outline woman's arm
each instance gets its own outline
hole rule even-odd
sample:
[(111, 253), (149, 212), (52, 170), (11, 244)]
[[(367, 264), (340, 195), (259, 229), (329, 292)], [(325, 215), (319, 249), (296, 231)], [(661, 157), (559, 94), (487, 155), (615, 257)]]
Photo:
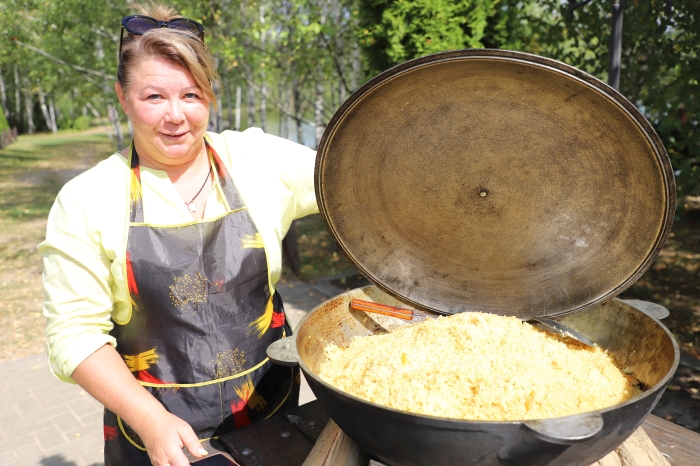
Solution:
[(128, 369), (119, 355), (111, 345), (104, 345), (81, 363), (72, 374), (72, 378), (83, 388), (106, 407), (118, 415), (138, 433), (144, 443), (152, 463), (157, 466), (185, 466), (190, 464), (181, 449), (186, 446), (193, 455), (200, 458), (208, 454), (201, 445), (196, 435), (188, 423), (168, 412), (146, 389), (141, 386)]
[[(123, 249), (124, 238), (118, 233), (124, 231), (123, 215), (117, 214), (126, 208), (120, 187), (125, 183), (126, 173), (108, 165), (102, 164), (65, 185), (51, 210), (47, 226), (46, 240), (38, 247), (44, 259), (44, 286), (46, 294), (43, 313), (47, 318), (47, 335), (51, 359), (60, 378), (74, 378), (85, 390), (132, 426), (144, 441), (153, 463), (159, 466), (168, 464), (172, 466), (189, 464), (181, 450), (185, 443), (196, 457), (201, 447), (190, 426), (182, 420), (167, 412), (159, 402), (140, 385), (113, 346), (117, 342), (109, 333), (112, 328), (111, 313), (116, 305), (112, 287), (115, 278), (112, 270), (114, 253)], [(115, 195), (97, 194), (105, 190)]]

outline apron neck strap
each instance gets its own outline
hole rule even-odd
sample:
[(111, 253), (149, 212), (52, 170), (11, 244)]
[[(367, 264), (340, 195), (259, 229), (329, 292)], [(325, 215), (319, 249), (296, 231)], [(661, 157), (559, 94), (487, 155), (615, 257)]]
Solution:
[[(219, 185), (223, 196), (227, 203), (227, 210), (230, 211), (240, 209), (245, 205), (237, 189), (234, 184), (228, 171), (217, 152), (205, 138), (204, 141), (210, 161), (214, 169), (213, 171), (215, 179), (214, 186)], [(130, 183), (130, 223), (144, 223), (141, 179), (139, 159), (133, 140), (132, 141), (128, 162), (131, 170)]]

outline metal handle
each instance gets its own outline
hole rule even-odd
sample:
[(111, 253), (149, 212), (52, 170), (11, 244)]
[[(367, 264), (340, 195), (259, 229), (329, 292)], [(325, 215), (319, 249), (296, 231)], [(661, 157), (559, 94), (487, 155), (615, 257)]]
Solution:
[[(219, 443), (212, 439), (209, 439), (201, 441), (201, 445), (207, 452), (207, 456), (200, 458), (196, 457), (190, 453), (187, 447), (183, 447), (183, 452), (187, 458), (190, 464), (194, 464), (200, 461), (205, 460), (214, 456), (221, 456), (227, 459), (232, 466), (239, 466), (239, 463), (236, 462), (229, 453), (227, 453)], [(216, 446), (212, 444), (212, 441), (216, 442)]]
[(657, 320), (661, 320), (667, 317), (671, 313), (668, 309), (661, 305), (655, 303), (634, 299), (629, 300), (619, 300), (631, 306), (649, 316)]
[(597, 413), (586, 413), (577, 415), (558, 418), (524, 421), (524, 426), (531, 430), (534, 435), (541, 440), (549, 443), (561, 445), (569, 445), (586, 441), (598, 436), (602, 430), (604, 425), (604, 421), (601, 415)]
[(285, 366), (297, 366), (299, 363), (299, 357), (296, 346), (296, 336), (292, 336), (283, 338), (269, 345), (266, 350), (267, 356), (273, 363)]

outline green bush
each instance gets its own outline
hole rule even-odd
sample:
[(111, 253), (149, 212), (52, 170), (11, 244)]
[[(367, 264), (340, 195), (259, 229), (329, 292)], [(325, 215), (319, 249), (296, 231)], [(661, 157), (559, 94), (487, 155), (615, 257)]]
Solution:
[(57, 117), (57, 124), (58, 128), (62, 130), (71, 129), (73, 125), (73, 120), (69, 115), (63, 114)]
[(4, 110), (2, 106), (1, 104), (0, 107), (0, 133), (9, 129), (9, 125), (7, 120), (4, 114)]
[(73, 129), (80, 131), (88, 129), (90, 125), (90, 118), (86, 115), (82, 115), (73, 120), (72, 125), (71, 125)]

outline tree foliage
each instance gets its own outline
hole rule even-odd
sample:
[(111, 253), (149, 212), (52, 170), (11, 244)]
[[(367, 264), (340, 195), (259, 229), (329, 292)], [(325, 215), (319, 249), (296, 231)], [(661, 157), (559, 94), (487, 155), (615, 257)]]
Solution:
[(447, 50), (484, 47), (484, 41), (487, 30), (496, 31), (500, 29), (500, 23), (505, 19), (497, 16), (498, 0), (359, 0), (360, 24), (359, 40), (364, 48), (369, 74), (373, 75), (395, 65), (416, 57)]
[[(622, 67), (620, 79), (620, 91), (644, 113), (659, 134), (670, 156), (675, 171), (680, 209), (686, 195), (700, 195), (700, 109), (700, 4), (692, 0), (660, 1), (632, 0), (625, 2), (622, 44)], [(524, 46), (520, 49), (560, 60), (586, 71), (604, 80), (608, 80), (609, 49), (611, 25), (611, 2), (596, 0), (574, 13), (568, 22), (566, 6), (555, 0), (547, 0), (520, 17), (521, 29), (514, 29), (517, 40)]]
[[(612, 2), (608, 0), (593, 0), (577, 11), (568, 11), (569, 3), (558, 0), (462, 0), (455, 2), (436, 0), (359, 0), (361, 12), (358, 38), (366, 54), (369, 73), (374, 74), (406, 60), (439, 51), (473, 47), (503, 48), (533, 53), (559, 60), (592, 74), (602, 80), (608, 80), (609, 48), (612, 18)], [(693, 0), (626, 0), (624, 8), (622, 63), (620, 91), (644, 113), (661, 137), (670, 156), (675, 171), (680, 207), (686, 194), (700, 195), (700, 90), (700, 3)]]
[[(264, 126), (266, 110), (274, 109), (281, 119), (293, 121), (299, 131), (286, 136), (301, 138), (301, 126), (316, 125), (321, 129), (336, 107), (362, 80), (353, 26), (354, 14), (351, 3), (340, 0), (174, 0), (169, 2), (182, 14), (205, 24), (205, 40), (217, 59), (222, 81), (215, 89), (224, 106), (212, 115), (211, 128), (218, 130), (234, 127), (233, 109), (236, 92), (241, 89), (248, 95), (249, 118), (242, 121), (241, 126)], [(114, 87), (121, 16), (132, 13), (129, 0), (5, 0), (0, 12), (0, 68), (7, 84), (11, 123), (26, 133), (29, 121), (42, 130), (44, 103), (56, 103), (58, 124), (63, 128), (80, 126), (84, 123), (86, 110), (89, 114), (114, 115), (117, 106)], [(15, 69), (19, 77), (18, 83), (14, 79)]]
[[(571, 14), (565, 0), (171, 0), (180, 13), (205, 24), (207, 43), (216, 57), (223, 80), (216, 90), (222, 104), (211, 121), (212, 129), (234, 128), (234, 103), (237, 93), (243, 94), (241, 107), (248, 107), (248, 117), (242, 116), (240, 126), (266, 126), (266, 111), (280, 114), (279, 134), (301, 141), (303, 127), (315, 126), (317, 135), (343, 100), (366, 79), (402, 61), (436, 52), (465, 48), (489, 47), (525, 51), (560, 60), (607, 81), (612, 0), (593, 0)], [(89, 115), (106, 115), (117, 106), (113, 89), (120, 17), (131, 12), (129, 0), (3, 0), (0, 16), (0, 68), (7, 93), (5, 102), (9, 123), (26, 133), (30, 113), (36, 130), (46, 129), (47, 106), (55, 108), (60, 128), (83, 127)], [(647, 117), (661, 137), (671, 157), (680, 195), (700, 194), (700, 129), (699, 125), (700, 29), (700, 3), (694, 0), (626, 0), (624, 10), (621, 90)]]
[(5, 0), (5, 6), (0, 11), (0, 65), (9, 91), (7, 96), (11, 123), (26, 133), (28, 120), (27, 109), (31, 110), (40, 130), (46, 123), (40, 116), (42, 112), (37, 110), (45, 101), (60, 114), (55, 117), (66, 127), (79, 115), (86, 102), (100, 109), (108, 102), (114, 103), (113, 86), (115, 70), (116, 44), (118, 30), (113, 26), (124, 7), (108, 2), (85, 2), (77, 0), (48, 1), (26, 0)]

